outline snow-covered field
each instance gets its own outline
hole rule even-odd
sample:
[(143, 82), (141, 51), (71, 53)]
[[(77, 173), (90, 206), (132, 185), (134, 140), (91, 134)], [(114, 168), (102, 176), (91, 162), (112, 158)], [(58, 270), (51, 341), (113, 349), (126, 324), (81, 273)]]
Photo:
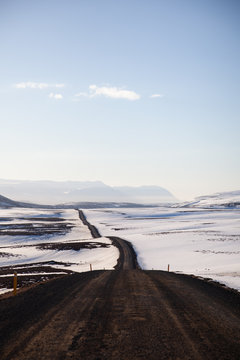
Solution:
[(212, 208), (216, 209), (220, 208), (224, 209), (225, 208), (235, 208), (240, 209), (240, 190), (228, 192), (221, 193), (217, 193), (210, 195), (197, 197), (194, 201), (183, 204), (180, 205), (182, 206), (191, 207), (208, 208)]
[(240, 290), (240, 209), (210, 209), (173, 207), (155, 207), (157, 208), (129, 209), (124, 208), (120, 209), (83, 210), (89, 221), (98, 228), (102, 236), (118, 236), (130, 241), (133, 245), (137, 253), (139, 262), (143, 269), (152, 269), (167, 270), (168, 264), (170, 264), (170, 271), (181, 272), (214, 279), (231, 287)]
[[(91, 263), (93, 270), (104, 269), (112, 269), (116, 265), (119, 253), (116, 247), (112, 245), (110, 240), (106, 238), (93, 239), (87, 227), (80, 221), (77, 210), (57, 210), (14, 208), (8, 209), (0, 209), (0, 270), (14, 265), (14, 270), (20, 267), (22, 275), (24, 274), (23, 265), (28, 267), (28, 276), (29, 274), (29, 263), (32, 267), (36, 264), (44, 269), (45, 266), (52, 266), (56, 269), (62, 269), (80, 272), (89, 271)], [(41, 271), (34, 274), (41, 275)]]
[[(228, 195), (217, 194), (210, 197), (202, 197), (191, 203), (172, 206), (145, 208), (126, 208), (90, 210), (83, 210), (89, 221), (98, 228), (102, 236), (98, 239), (93, 239), (88, 229), (80, 220), (76, 210), (59, 209), (55, 210), (18, 208), (0, 209), (0, 268), (2, 275), (9, 275), (6, 269), (12, 266), (24, 275), (24, 265), (28, 266), (28, 274), (35, 263), (42, 268), (38, 270), (40, 276), (44, 271), (44, 267), (53, 267), (52, 272), (56, 269), (60, 271), (88, 271), (92, 265), (93, 270), (104, 269), (112, 269), (116, 265), (119, 254), (117, 248), (113, 246), (107, 236), (116, 236), (124, 238), (132, 243), (137, 253), (139, 262), (143, 269), (167, 270), (169, 263), (170, 271), (181, 272), (214, 279), (240, 291), (240, 210), (238, 205), (240, 192), (235, 192)], [(46, 271), (51, 273), (51, 268)]]

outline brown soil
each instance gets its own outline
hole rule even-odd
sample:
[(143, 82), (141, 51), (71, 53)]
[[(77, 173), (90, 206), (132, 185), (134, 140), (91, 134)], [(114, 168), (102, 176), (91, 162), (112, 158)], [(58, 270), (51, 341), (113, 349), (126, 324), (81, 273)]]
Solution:
[[(14, 266), (0, 267), (0, 275), (5, 275), (4, 277), (0, 277), (0, 288), (13, 289), (13, 276), (15, 271), (17, 271), (17, 285), (18, 289), (30, 287), (34, 284), (41, 283), (49, 280), (64, 275), (61, 273), (70, 274), (73, 272), (66, 269), (62, 269), (51, 267), (53, 266), (48, 266), (48, 263), (42, 263), (38, 264), (32, 264), (34, 265), (27, 264), (16, 267)], [(5, 297), (11, 296), (11, 293), (7, 293), (0, 296), (0, 298)]]
[(106, 248), (110, 246), (109, 244), (99, 242), (89, 241), (80, 241), (82, 242), (78, 242), (52, 243), (46, 243), (40, 244), (36, 246), (38, 249), (45, 250), (54, 250), (63, 251), (70, 250), (79, 251), (82, 249), (90, 249), (102, 247)]
[(3, 225), (0, 226), (0, 236), (6, 235), (10, 236), (25, 235), (35, 235), (54, 234), (58, 233), (59, 234), (63, 233), (64, 234), (69, 231), (75, 226), (69, 223), (63, 223), (59, 222), (55, 224), (52, 223), (48, 224), (39, 223), (41, 224), (35, 223), (30, 223)]
[[(24, 217), (14, 218), (1, 218), (0, 225), (0, 236), (3, 235), (13, 236), (20, 235), (35, 235), (54, 234), (58, 233), (59, 234), (64, 234), (69, 231), (74, 227), (73, 223), (65, 221), (66, 220), (58, 217), (36, 217), (32, 218)], [(20, 223), (13, 222), (17, 220), (24, 220)], [(2, 223), (5, 221), (11, 221), (10, 223)]]

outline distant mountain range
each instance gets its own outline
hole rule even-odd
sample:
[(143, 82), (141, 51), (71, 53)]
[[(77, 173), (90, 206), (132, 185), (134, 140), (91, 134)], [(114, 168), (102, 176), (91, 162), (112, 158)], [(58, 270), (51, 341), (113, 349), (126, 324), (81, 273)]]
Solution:
[(107, 185), (100, 181), (89, 181), (85, 182), (77, 181), (67, 181), (63, 182), (49, 181), (29, 181), (7, 180), (0, 180), (0, 194), (19, 202), (28, 202), (40, 204), (48, 204), (52, 205), (59, 204), (63, 204), (87, 202), (112, 202), (145, 203), (156, 203), (177, 202), (176, 198), (167, 190), (161, 187), (157, 186), (125, 187), (112, 187)]
[[(135, 208), (140, 207), (157, 205), (156, 201), (151, 201), (149, 200), (159, 198), (164, 199), (160, 202), (165, 205), (171, 207), (219, 209), (226, 208), (231, 208), (240, 209), (240, 190), (236, 191), (219, 193), (198, 197), (194, 201), (181, 203), (177, 202), (175, 198), (166, 190), (155, 186), (145, 186), (137, 188), (127, 187), (109, 188), (103, 184), (104, 192), (100, 192), (102, 197), (105, 193), (104, 201), (98, 199), (96, 195), (101, 187), (91, 187), (94, 182), (92, 183), (86, 183), (90, 185), (90, 187), (84, 191), (71, 190), (71, 195), (74, 201), (57, 201), (53, 204), (50, 204), (50, 201), (42, 202), (44, 201), (31, 201), (25, 202), (12, 200), (5, 196), (0, 195), (0, 207), (20, 207), (41, 208), (42, 206), (46, 208), (80, 208), (84, 209), (95, 208), (115, 208), (124, 207)], [(129, 201), (110, 201), (109, 198), (117, 193), (118, 193), (119, 197), (127, 197)], [(78, 201), (79, 192), (89, 199), (89, 201), (84, 200)], [(35, 187), (32, 185), (28, 194), (28, 199), (30, 199), (30, 194), (33, 194)], [(53, 185), (53, 193), (57, 196), (58, 192)], [(139, 201), (135, 202), (132, 201), (133, 197), (135, 199), (142, 199), (141, 204)], [(165, 195), (159, 196), (160, 188)], [(48, 182), (44, 182), (45, 188), (49, 189), (47, 185)], [(39, 195), (41, 186), (38, 186), (38, 197)], [(47, 198), (42, 189), (44, 195), (41, 199)], [(16, 195), (18, 193), (16, 188), (14, 189)], [(0, 182), (0, 191), (2, 191), (1, 186), (1, 179)], [(57, 190), (61, 193), (61, 187)], [(23, 188), (23, 183), (27, 182), (21, 182)], [(148, 198), (148, 202), (144, 200)], [(93, 194), (91, 191), (93, 188)], [(18, 197), (14, 197), (15, 200)]]
[(10, 208), (14, 207), (21, 208), (34, 208), (57, 209), (74, 209), (78, 208), (85, 209), (90, 209), (113, 208), (118, 208), (122, 207), (127, 208), (152, 207), (156, 206), (155, 205), (135, 203), (121, 202), (78, 202), (53, 205), (38, 204), (22, 202), (15, 201), (8, 198), (0, 195), (0, 208)]

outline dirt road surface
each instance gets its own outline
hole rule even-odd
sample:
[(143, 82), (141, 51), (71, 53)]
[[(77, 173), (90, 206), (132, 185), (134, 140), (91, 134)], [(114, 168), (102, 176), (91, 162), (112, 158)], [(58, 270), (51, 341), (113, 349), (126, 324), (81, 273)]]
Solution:
[(97, 238), (101, 237), (101, 235), (96, 227), (90, 223), (88, 221), (85, 215), (82, 210), (78, 210), (80, 220), (81, 220), (84, 225), (88, 226), (88, 227), (93, 238)]
[(207, 282), (190, 276), (159, 271), (144, 271), (138, 268), (131, 246), (120, 238), (113, 238), (121, 249), (117, 271), (96, 271), (79, 274), (67, 275), (33, 287), (14, 296), (0, 299), (0, 359), (27, 360), (59, 360), (64, 359), (80, 360), (128, 360), (143, 359), (152, 360), (223, 359), (240, 360), (240, 297), (238, 293), (214, 283)]

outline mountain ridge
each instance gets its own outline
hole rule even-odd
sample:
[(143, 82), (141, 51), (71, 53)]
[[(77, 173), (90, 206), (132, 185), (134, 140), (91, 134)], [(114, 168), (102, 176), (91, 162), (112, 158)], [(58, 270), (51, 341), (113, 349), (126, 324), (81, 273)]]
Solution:
[(101, 181), (50, 181), (46, 180), (42, 181), (18, 180), (6, 180), (0, 179), (0, 193), (9, 198), (13, 198), (17, 201), (26, 202), (31, 202), (41, 204), (55, 205), (61, 203), (96, 202), (120, 202), (143, 203), (177, 202), (176, 198), (166, 189), (159, 186), (147, 186), (147, 185), (135, 187), (127, 186), (122, 186), (120, 187), (107, 185)]

